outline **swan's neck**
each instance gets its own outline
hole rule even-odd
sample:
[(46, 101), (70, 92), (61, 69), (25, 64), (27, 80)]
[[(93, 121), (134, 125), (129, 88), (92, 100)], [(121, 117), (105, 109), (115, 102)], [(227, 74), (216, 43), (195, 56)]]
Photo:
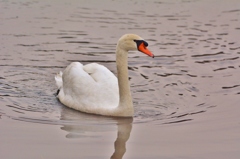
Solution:
[(129, 83), (128, 74), (128, 55), (127, 51), (121, 49), (117, 47), (116, 52), (116, 56), (117, 72), (119, 89), (119, 93), (120, 97), (118, 109), (127, 116), (132, 116), (133, 114), (133, 105), (132, 100)]

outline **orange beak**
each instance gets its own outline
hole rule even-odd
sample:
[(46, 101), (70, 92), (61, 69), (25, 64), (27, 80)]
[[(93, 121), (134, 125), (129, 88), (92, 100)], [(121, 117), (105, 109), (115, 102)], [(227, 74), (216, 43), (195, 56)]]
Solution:
[(138, 46), (138, 50), (151, 57), (154, 58), (154, 54), (151, 53), (144, 44), (143, 42)]

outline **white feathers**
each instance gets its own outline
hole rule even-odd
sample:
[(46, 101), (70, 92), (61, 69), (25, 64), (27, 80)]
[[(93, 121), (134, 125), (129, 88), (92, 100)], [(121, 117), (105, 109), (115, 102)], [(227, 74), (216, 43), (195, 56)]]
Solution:
[(55, 77), (56, 84), (59, 90), (60, 89), (61, 89), (63, 83), (62, 80), (62, 74), (64, 74), (60, 71)]
[(116, 51), (117, 57), (117, 65), (118, 75), (119, 79), (109, 70), (105, 67), (96, 63), (87, 64), (83, 66), (80, 62), (72, 62), (64, 71), (59, 73), (55, 77), (56, 84), (59, 90), (58, 99), (65, 105), (69, 107), (80, 111), (89, 113), (105, 115), (110, 116), (122, 116), (126, 117), (133, 116), (133, 107), (128, 78), (128, 74), (127, 59), (128, 50), (137, 50), (137, 46), (134, 40), (138, 40), (143, 38), (133, 34), (128, 34), (121, 37), (117, 45)]

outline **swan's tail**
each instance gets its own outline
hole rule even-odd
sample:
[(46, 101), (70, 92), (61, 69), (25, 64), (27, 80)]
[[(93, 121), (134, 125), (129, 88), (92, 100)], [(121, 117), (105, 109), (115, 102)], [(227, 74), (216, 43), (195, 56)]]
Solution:
[(62, 87), (63, 83), (62, 78), (62, 74), (64, 74), (60, 71), (55, 77), (56, 84), (58, 88), (59, 91)]

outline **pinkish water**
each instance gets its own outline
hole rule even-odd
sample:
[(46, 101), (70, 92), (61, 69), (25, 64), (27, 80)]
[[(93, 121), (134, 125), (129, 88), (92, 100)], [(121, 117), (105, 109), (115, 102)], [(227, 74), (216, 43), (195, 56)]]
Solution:
[[(191, 1), (164, 1), (150, 0), (116, 1), (104, 0), (100, 1), (70, 0), (49, 1), (27, 0), (2, 0), (0, 4), (0, 101), (0, 157), (9, 159), (20, 158), (58, 158), (84, 158), (93, 159), (97, 158), (154, 159), (164, 158), (169, 159), (195, 159), (199, 158), (236, 159), (240, 158), (240, 109), (239, 105), (240, 99), (240, 45), (239, 41), (240, 29), (240, 2), (236, 0), (225, 1), (221, 0), (217, 2), (201, 0)], [(129, 57), (129, 74), (135, 112), (135, 117), (128, 119), (112, 118), (86, 114), (70, 109), (59, 103), (54, 94), (57, 90), (54, 79), (55, 74), (66, 67), (71, 61), (79, 61), (85, 64), (92, 62), (96, 62), (106, 66), (116, 74), (115, 57), (115, 49), (118, 38), (125, 33), (135, 33), (144, 38), (149, 44), (149, 49), (157, 56), (153, 59), (137, 52), (130, 52)]]

